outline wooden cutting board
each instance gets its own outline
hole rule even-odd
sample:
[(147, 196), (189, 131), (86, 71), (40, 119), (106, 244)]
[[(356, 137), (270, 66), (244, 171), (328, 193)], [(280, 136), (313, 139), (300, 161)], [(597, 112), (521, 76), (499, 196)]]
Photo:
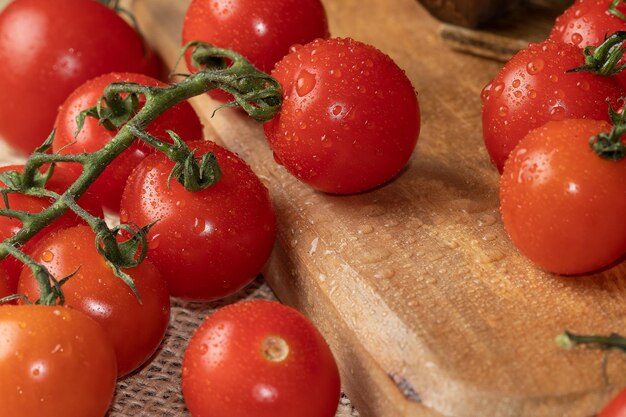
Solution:
[[(236, 111), (220, 110), (214, 118), (209, 117), (217, 104), (204, 96), (193, 102), (209, 127), (212, 136), (243, 156), (268, 186), (279, 218), (279, 233), (276, 248), (265, 275), (280, 299), (304, 311), (319, 326), (339, 360), (345, 389), (364, 417), (432, 416), (591, 416), (618, 388), (626, 385), (626, 354), (609, 353), (605, 382), (602, 370), (603, 353), (590, 349), (563, 351), (555, 346), (554, 337), (566, 328), (579, 332), (626, 332), (626, 265), (622, 264), (593, 276), (559, 277), (541, 272), (518, 253), (506, 237), (498, 212), (498, 175), (490, 164), (481, 139), (480, 90), (497, 72), (500, 64), (449, 51), (437, 36), (438, 25), (415, 0), (326, 0), (326, 7), (333, 36), (350, 36), (379, 47), (404, 68), (419, 93), (423, 117), (422, 134), (410, 164), (396, 180), (380, 189), (359, 195), (339, 197), (319, 193), (296, 181), (275, 163), (264, 140), (261, 126)], [(143, 31), (171, 65), (178, 52), (183, 14), (188, 1), (136, 0), (136, 8)]]

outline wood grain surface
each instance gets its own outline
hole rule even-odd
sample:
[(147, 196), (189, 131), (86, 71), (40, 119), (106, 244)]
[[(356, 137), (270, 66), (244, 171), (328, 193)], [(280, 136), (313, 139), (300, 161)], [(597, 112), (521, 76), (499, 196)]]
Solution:
[[(481, 89), (497, 71), (500, 64), (449, 51), (436, 34), (438, 25), (415, 0), (326, 0), (326, 7), (333, 36), (350, 36), (378, 47), (404, 68), (419, 94), (423, 117), (421, 138), (409, 166), (392, 182), (372, 192), (342, 197), (320, 194), (297, 182), (275, 163), (262, 135), (262, 128), (236, 111), (221, 109), (213, 119), (208, 118), (217, 104), (204, 96), (193, 102), (220, 141), (243, 156), (268, 186), (278, 214), (279, 234), (276, 250), (266, 270), (266, 277), (280, 298), (306, 312), (322, 330), (340, 362), (344, 387), (364, 417), (435, 416), (591, 416), (626, 380), (626, 355), (609, 351), (605, 382), (602, 369), (603, 353), (590, 349), (563, 351), (556, 347), (553, 338), (565, 328), (578, 332), (626, 331), (626, 266), (622, 264), (592, 276), (560, 277), (540, 272), (516, 251), (506, 236), (498, 212), (498, 174), (490, 164), (482, 142), (479, 98)], [(144, 33), (171, 65), (177, 56), (182, 19), (187, 1), (136, 0), (136, 9)]]

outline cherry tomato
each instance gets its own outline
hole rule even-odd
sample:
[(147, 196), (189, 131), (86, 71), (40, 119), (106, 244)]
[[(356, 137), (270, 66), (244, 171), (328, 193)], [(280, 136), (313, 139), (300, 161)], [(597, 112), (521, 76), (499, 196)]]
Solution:
[(192, 337), (184, 355), (182, 375), (182, 386), (184, 399), (193, 417), (248, 417), (253, 414), (258, 417), (292, 417), (296, 408), (299, 417), (333, 417), (337, 409), (340, 391), (340, 381), (337, 367), (331, 351), (323, 338), (314, 326), (301, 314), (290, 307), (274, 302), (259, 300), (238, 303), (221, 309), (205, 319)]
[(116, 359), (111, 343), (101, 326), (81, 312), (69, 308), (37, 305), (0, 306), (0, 393), (0, 403), (2, 407), (2, 415), (25, 417), (104, 417), (112, 400), (116, 381)]
[[(86, 152), (94, 152), (102, 148), (116, 135), (117, 131), (110, 131), (100, 125), (98, 120), (92, 117), (87, 117), (80, 133), (76, 137), (77, 125), (76, 118), (82, 110), (95, 106), (102, 95), (106, 86), (114, 82), (132, 82), (149, 86), (166, 86), (162, 82), (144, 75), (127, 73), (110, 73), (91, 80), (82, 85), (71, 94), (59, 110), (55, 126), (57, 130), (53, 144), (53, 151), (72, 154)], [(148, 145), (138, 140), (106, 168), (89, 189), (100, 198), (104, 206), (114, 211), (119, 211), (119, 204), (125, 183), (131, 172), (146, 155), (155, 150)], [(185, 140), (202, 140), (202, 124), (191, 106), (188, 102), (181, 102), (164, 113), (151, 123), (146, 131), (164, 142), (172, 142), (166, 130), (173, 130)], [(78, 177), (82, 169), (79, 164), (60, 164)]]
[[(52, 233), (38, 245), (31, 255), (35, 261), (45, 266), (54, 277), (60, 279), (77, 271), (62, 287), (65, 297), (65, 305), (81, 311), (95, 320), (103, 327), (113, 343), (117, 359), (119, 377), (123, 376), (135, 370), (151, 357), (162, 341), (169, 321), (170, 303), (166, 284), (155, 267), (147, 259), (135, 268), (123, 270), (134, 279), (141, 303), (126, 284), (116, 276), (104, 258), (97, 253), (95, 246), (95, 234), (90, 227), (82, 225)], [(38, 285), (30, 269), (24, 267), (18, 285), (18, 293), (26, 295), (32, 301), (38, 300), (40, 294)]]
[[(277, 62), (286, 55), (293, 44), (305, 44), (315, 39), (328, 36), (328, 26), (324, 8), (320, 0), (265, 0), (261, 2), (250, 0), (215, 1), (211, 0), (192, 0), (186, 14), (183, 29), (183, 43), (199, 40), (207, 42), (219, 47), (235, 50), (253, 63), (258, 69), (269, 73)], [(225, 101), (229, 99), (229, 95), (219, 90), (213, 90), (210, 94), (215, 98)], [(187, 65), (192, 70), (190, 63), (191, 53), (187, 53)]]
[(416, 93), (406, 75), (389, 57), (373, 47), (350, 39), (329, 39), (316, 41), (295, 49), (278, 64), (272, 74), (282, 84), (284, 100), (280, 114), (264, 125), (265, 133), (277, 161), (300, 180), (321, 191), (342, 194), (354, 193), (370, 189), (387, 181), (397, 174), (410, 158), (418, 137), (420, 128), (420, 114)]
[[(44, 236), (56, 230), (85, 222), (73, 212), (67, 212), (32, 238), (22, 247), (22, 251), (28, 254)], [(12, 193), (8, 194), (9, 208), (34, 213), (39, 213), (50, 206), (51, 201), (47, 199)], [(53, 175), (47, 183), (46, 188), (59, 194), (63, 193), (72, 183), (73, 177), (63, 169), (56, 168)], [(15, 292), (19, 275), (22, 269), (23, 264), (15, 258), (9, 256), (0, 263), (7, 270), (10, 293)], [(22, 227), (22, 222), (18, 219), (0, 216), (0, 241), (16, 234)], [(102, 218), (103, 212), (100, 204), (91, 193), (85, 193), (79, 200), (79, 204), (91, 214)], [(0, 172), (15, 170), (22, 173), (23, 165), (12, 165), (0, 168)], [(0, 199), (0, 208), (5, 208), (4, 200)], [(0, 180), (0, 187), (4, 185)]]
[[(584, 48), (588, 46), (597, 46), (603, 42), (606, 36), (613, 34), (614, 32), (626, 30), (626, 21), (619, 17), (609, 12), (609, 8), (614, 0), (577, 0), (574, 4), (565, 11), (562, 15), (557, 18), (554, 26), (550, 34), (550, 39), (558, 42), (569, 43)], [(616, 76), (622, 84), (626, 86), (626, 72), (621, 71)], [(622, 13), (626, 13), (626, 4), (622, 2), (616, 5), (616, 10)], [(622, 59), (618, 64), (624, 64), (626, 60)]]
[(611, 126), (604, 121), (582, 120), (551, 121), (544, 126), (530, 132), (517, 146), (506, 163), (500, 184), (501, 213), (504, 225), (512, 241), (525, 256), (545, 270), (560, 274), (579, 274), (593, 271), (608, 265), (626, 253), (626, 187), (626, 159), (616, 162), (603, 159), (591, 150), (588, 140), (595, 134), (611, 131)]
[(213, 152), (216, 156), (223, 175), (216, 184), (198, 192), (189, 192), (173, 178), (168, 188), (168, 178), (174, 163), (161, 153), (152, 154), (140, 163), (129, 179), (123, 195), (120, 217), (124, 223), (143, 225), (158, 221), (150, 231), (150, 243), (148, 256), (167, 280), (171, 295), (196, 300), (209, 300), (223, 297), (237, 291), (250, 282), (260, 271), (271, 253), (275, 238), (275, 217), (266, 188), (247, 165), (233, 153), (211, 142), (189, 142), (191, 149), (197, 148), (196, 155)]
[(31, 153), (51, 132), (58, 107), (73, 90), (84, 82), (98, 75), (114, 71), (140, 72), (147, 68), (140, 36), (120, 17), (111, 10), (92, 0), (14, 0), (0, 14), (0, 59), (3, 63), (0, 70), (0, 136), (22, 152)]
[(531, 130), (541, 126), (550, 120), (562, 120), (568, 118), (600, 120), (609, 121), (606, 99), (617, 109), (618, 98), (626, 95), (626, 91), (614, 77), (604, 77), (582, 72), (568, 73), (566, 71), (583, 65), (584, 61), (582, 50), (575, 46), (547, 40), (542, 43), (531, 45), (514, 56), (482, 91), (483, 108), (482, 115), (484, 141), (492, 161), (501, 173), (509, 154), (520, 140)]
[(622, 390), (611, 402), (609, 402), (606, 406), (600, 413), (597, 417), (626, 417), (626, 390)]
[[(550, 35), (550, 39), (560, 42), (572, 44), (583, 48), (590, 45), (596, 46), (602, 42), (606, 36), (618, 31), (626, 30), (626, 21), (609, 12), (609, 7), (615, 0), (576, 0), (576, 2), (565, 11), (562, 15), (557, 18)], [(621, 12), (626, 12), (626, 5), (620, 4), (616, 9)]]

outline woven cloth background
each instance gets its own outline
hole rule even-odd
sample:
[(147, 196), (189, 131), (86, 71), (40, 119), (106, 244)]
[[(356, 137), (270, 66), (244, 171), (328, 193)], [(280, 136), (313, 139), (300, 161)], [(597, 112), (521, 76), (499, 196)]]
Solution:
[[(246, 299), (264, 299), (277, 300), (271, 290), (263, 280), (259, 278), (235, 296), (213, 303), (191, 303), (173, 299), (170, 324), (163, 343), (151, 361), (136, 373), (119, 381), (113, 405), (107, 417), (191, 417), (185, 406), (180, 386), (180, 373), (183, 354), (190, 336), (205, 317), (221, 306)], [(335, 417), (359, 417), (358, 413), (351, 405), (347, 397), (343, 394)], [(254, 409), (249, 415), (254, 416)]]

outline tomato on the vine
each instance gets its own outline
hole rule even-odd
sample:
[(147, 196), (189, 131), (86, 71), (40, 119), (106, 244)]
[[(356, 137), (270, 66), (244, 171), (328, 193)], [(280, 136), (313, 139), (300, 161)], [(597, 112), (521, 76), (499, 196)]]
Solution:
[(302, 314), (290, 307), (274, 302), (259, 300), (237, 303), (223, 308), (206, 318), (191, 338), (183, 359), (182, 380), (183, 397), (193, 417), (249, 417), (252, 409), (255, 417), (291, 417), (297, 407), (299, 417), (333, 417), (337, 409), (340, 391), (340, 381), (337, 367), (332, 353), (320, 333)]
[(217, 183), (203, 190), (195, 192), (187, 191), (176, 179), (168, 180), (175, 163), (162, 153), (154, 153), (143, 160), (133, 172), (127, 183), (122, 200), (120, 216), (124, 223), (143, 225), (156, 221), (149, 234), (150, 243), (148, 257), (157, 267), (167, 281), (171, 295), (188, 299), (205, 300), (217, 299), (236, 292), (256, 277), (270, 255), (275, 239), (275, 215), (269, 199), (268, 191), (248, 165), (233, 153), (211, 142), (202, 141), (188, 143), (189, 147), (196, 150), (197, 156), (213, 151), (223, 174)]
[(420, 128), (420, 113), (416, 93), (410, 81), (392, 59), (374, 47), (349, 39), (318, 39), (304, 46), (296, 48), (278, 64), (272, 74), (282, 84), (284, 100), (281, 111), (276, 117), (264, 125), (266, 136), (277, 161), (300, 180), (321, 191), (342, 194), (361, 192), (382, 184), (397, 174), (408, 161), (415, 147)]
[[(34, 213), (38, 213), (49, 207), (52, 201), (47, 198), (42, 198), (16, 193), (8, 193), (9, 208)], [(62, 216), (28, 241), (22, 248), (23, 252), (27, 253), (47, 234), (59, 229), (83, 223), (82, 219), (73, 212), (69, 211)], [(61, 194), (72, 184), (73, 176), (63, 169), (56, 168), (52, 176), (46, 184), (46, 189)], [(14, 293), (16, 288), (19, 275), (23, 264), (15, 258), (9, 256), (0, 262), (7, 272), (10, 292)], [(15, 235), (22, 227), (21, 220), (0, 215), (0, 241)], [(81, 206), (92, 215), (99, 217), (103, 215), (101, 206), (97, 199), (90, 193), (85, 193), (78, 201)], [(15, 171), (22, 172), (24, 165), (11, 165), (0, 168), (0, 172)], [(0, 208), (6, 208), (4, 200), (0, 198)], [(0, 180), (0, 187), (4, 185)]]
[(492, 161), (501, 173), (509, 154), (523, 137), (531, 130), (553, 120), (562, 120), (570, 118), (609, 121), (606, 103), (608, 99), (615, 108), (620, 97), (626, 96), (626, 89), (613, 77), (605, 77), (583, 72), (567, 72), (568, 70), (582, 66), (584, 62), (582, 50), (576, 46), (547, 40), (541, 43), (531, 45), (514, 56), (482, 91), (483, 108), (482, 115), (484, 141)]
[(81, 312), (70, 308), (34, 305), (18, 306), (0, 306), (0, 393), (0, 401), (3, 416), (36, 417), (76, 417), (81, 416), (104, 417), (113, 398), (116, 380), (116, 359), (111, 343), (101, 326)]
[(92, 0), (14, 0), (0, 14), (0, 60), (3, 64), (0, 69), (0, 136), (23, 152), (30, 153), (43, 142), (52, 129), (58, 107), (73, 90), (84, 82), (98, 75), (114, 71), (141, 72), (147, 68), (141, 37), (124, 20), (110, 9)]
[[(193, 0), (186, 13), (182, 36), (184, 44), (193, 41), (203, 41), (222, 48), (232, 49), (245, 57), (255, 66), (261, 70), (269, 73), (277, 62), (286, 55), (292, 45), (307, 43), (315, 39), (328, 36), (328, 26), (324, 8), (320, 0), (265, 0), (261, 2), (254, 0), (232, 0), (227, 2), (210, 0)], [(209, 95), (221, 100), (227, 100), (229, 96), (220, 90), (212, 90)], [(190, 54), (186, 54), (188, 67), (192, 69), (190, 62)]]
[(619, 394), (610, 401), (603, 409), (597, 417), (626, 417), (626, 390), (622, 390)]
[[(135, 296), (128, 285), (115, 275), (111, 267), (97, 251), (95, 244), (96, 235), (90, 227), (81, 225), (52, 233), (39, 243), (30, 256), (37, 262), (45, 266), (55, 278), (60, 279), (76, 272), (62, 287), (65, 297), (65, 305), (81, 311), (95, 320), (103, 327), (113, 343), (116, 354), (119, 377), (123, 376), (138, 368), (156, 351), (162, 340), (169, 322), (170, 302), (166, 283), (149, 260), (145, 260), (138, 266), (123, 271), (134, 279), (141, 301)], [(39, 286), (30, 269), (24, 267), (18, 285), (18, 293), (26, 295), (33, 302), (40, 298)]]
[[(102, 96), (106, 86), (115, 82), (131, 82), (148, 86), (165, 87), (164, 83), (145, 75), (129, 73), (110, 73), (90, 80), (76, 89), (65, 101), (60, 108), (55, 125), (56, 133), (53, 144), (53, 151), (65, 154), (72, 154), (97, 151), (106, 145), (116, 135), (117, 131), (108, 130), (95, 118), (86, 116), (82, 129), (77, 136), (77, 119), (80, 112), (96, 105)], [(111, 163), (92, 185), (89, 189), (102, 200), (103, 206), (118, 212), (123, 189), (128, 176), (141, 160), (155, 149), (137, 139), (133, 144)], [(190, 104), (184, 101), (169, 109), (152, 122), (146, 130), (150, 134), (163, 141), (171, 143), (167, 130), (175, 131), (184, 141), (200, 140), (203, 134), (201, 122)], [(79, 164), (61, 163), (59, 165), (78, 176), (82, 170)], [(145, 99), (141, 97), (139, 102), (143, 103)]]
[(626, 159), (615, 161), (603, 159), (589, 147), (589, 139), (601, 132), (609, 132), (612, 126), (605, 121), (573, 120), (552, 121), (532, 131), (518, 144), (505, 165), (500, 184), (501, 213), (504, 225), (512, 241), (525, 256), (545, 270), (561, 274), (577, 274), (590, 272), (609, 265), (626, 253)]

